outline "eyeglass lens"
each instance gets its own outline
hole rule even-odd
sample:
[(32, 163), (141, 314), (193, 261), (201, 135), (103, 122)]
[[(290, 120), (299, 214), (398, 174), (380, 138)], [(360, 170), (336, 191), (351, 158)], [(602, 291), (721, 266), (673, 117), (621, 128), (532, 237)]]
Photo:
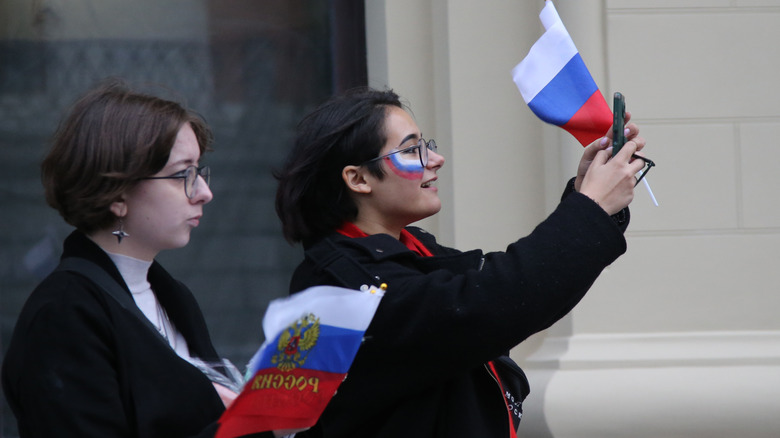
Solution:
[(198, 176), (201, 176), (208, 187), (210, 180), (210, 170), (209, 166), (204, 166), (200, 168), (194, 167), (196, 166), (192, 166), (187, 169), (185, 180), (185, 193), (188, 198), (193, 198), (195, 194), (195, 189), (197, 185), (198, 181)]
[(428, 163), (428, 151), (430, 150), (436, 152), (437, 150), (437, 145), (433, 139), (427, 141), (421, 138), (418, 144), (419, 148), (419, 152), (422, 166), (426, 167)]

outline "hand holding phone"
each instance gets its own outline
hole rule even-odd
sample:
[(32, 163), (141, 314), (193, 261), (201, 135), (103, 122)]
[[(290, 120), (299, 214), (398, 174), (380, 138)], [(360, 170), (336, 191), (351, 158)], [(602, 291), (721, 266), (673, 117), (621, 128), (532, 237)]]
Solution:
[(615, 156), (626, 142), (626, 138), (624, 133), (625, 129), (625, 99), (621, 92), (615, 92), (613, 100), (613, 148), (612, 155)]

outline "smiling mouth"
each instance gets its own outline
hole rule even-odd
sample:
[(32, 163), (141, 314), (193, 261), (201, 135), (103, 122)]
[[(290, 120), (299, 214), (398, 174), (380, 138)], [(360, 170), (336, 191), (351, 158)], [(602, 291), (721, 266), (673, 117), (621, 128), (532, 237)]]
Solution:
[(433, 186), (436, 181), (435, 179), (426, 182), (421, 185), (422, 188), (428, 188), (432, 186)]

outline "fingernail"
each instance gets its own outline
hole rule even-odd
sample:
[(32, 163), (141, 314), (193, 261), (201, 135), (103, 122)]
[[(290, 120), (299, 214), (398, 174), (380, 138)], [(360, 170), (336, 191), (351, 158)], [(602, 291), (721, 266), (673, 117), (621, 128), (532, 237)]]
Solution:
[(627, 128), (625, 128), (624, 133), (624, 135), (628, 136), (630, 132), (631, 131)]
[(600, 145), (603, 146), (605, 146), (608, 142), (608, 138), (606, 137), (602, 137), (600, 141)]

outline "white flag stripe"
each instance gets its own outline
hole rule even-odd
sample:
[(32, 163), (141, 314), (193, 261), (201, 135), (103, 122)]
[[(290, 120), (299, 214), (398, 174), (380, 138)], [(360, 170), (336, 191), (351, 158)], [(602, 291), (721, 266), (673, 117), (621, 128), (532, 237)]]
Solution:
[(351, 289), (329, 286), (315, 286), (292, 296), (272, 301), (267, 310), (263, 322), (263, 329), (267, 339), (273, 339), (282, 331), (305, 314), (314, 313), (316, 317), (320, 318), (320, 323), (343, 328), (364, 331), (368, 326), (379, 304), (383, 291), (374, 289), (375, 293), (367, 291), (363, 292)]
[(556, 8), (554, 6), (552, 1), (546, 0), (545, 5), (539, 15), (541, 21), (546, 31), (554, 25), (558, 23), (562, 24), (562, 20), (560, 18)]
[(361, 331), (365, 331), (374, 315), (385, 291), (372, 286), (368, 291), (361, 291), (331, 286), (314, 286), (291, 296), (274, 300), (269, 304), (263, 319), (263, 328), (265, 340), (254, 356), (250, 359), (247, 369), (247, 380), (253, 374), (265, 351), (278, 336), (284, 330), (308, 313), (312, 313), (319, 318), (321, 324)]
[(530, 102), (566, 65), (577, 53), (577, 50), (551, 2), (549, 0), (539, 16), (547, 30), (532, 47), (527, 55), (512, 71), (513, 80), (517, 85), (526, 103)]

